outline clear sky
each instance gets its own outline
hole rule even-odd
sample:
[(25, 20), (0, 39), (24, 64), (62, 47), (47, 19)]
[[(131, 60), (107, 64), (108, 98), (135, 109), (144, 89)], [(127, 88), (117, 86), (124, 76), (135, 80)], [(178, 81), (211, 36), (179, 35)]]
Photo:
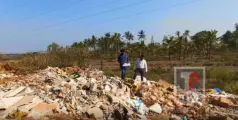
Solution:
[[(0, 52), (9, 53), (13, 53), (37, 51), (45, 50), (48, 44), (55, 42), (63, 46), (70, 45), (74, 42), (83, 40), (93, 35), (100, 36), (104, 35), (107, 32), (116, 32), (123, 33), (128, 30), (135, 34), (140, 30), (145, 30), (147, 36), (147, 40), (150, 41), (151, 36), (153, 35), (155, 41), (161, 41), (164, 35), (173, 34), (178, 30), (183, 32), (186, 28), (190, 30), (192, 34), (200, 30), (206, 30), (215, 29), (219, 31), (219, 35), (223, 34), (226, 30), (233, 30), (235, 22), (238, 22), (238, 0), (200, 0), (200, 1), (188, 4), (185, 2), (193, 1), (195, 0), (111, 0), (0, 0)], [(146, 13), (134, 16), (136, 14), (146, 11), (154, 10), (155, 9), (159, 9), (161, 10)], [(130, 17), (126, 17), (122, 19), (115, 19), (125, 16), (132, 16)], [(72, 20), (71, 22), (64, 22)]]

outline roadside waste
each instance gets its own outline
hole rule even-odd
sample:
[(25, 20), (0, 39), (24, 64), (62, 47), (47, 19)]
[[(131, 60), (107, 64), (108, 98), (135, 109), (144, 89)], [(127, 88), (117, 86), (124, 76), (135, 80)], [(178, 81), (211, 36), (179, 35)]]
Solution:
[(138, 80), (127, 79), (126, 81), (121, 81), (120, 77), (106, 77), (102, 71), (95, 69), (84, 69), (69, 67), (60, 69), (56, 67), (48, 67), (47, 69), (41, 70), (35, 73), (19, 77), (10, 73), (9, 75), (5, 73), (1, 79), (6, 79), (9, 81), (0, 84), (0, 119), (6, 118), (17, 119), (26, 118), (41, 119), (41, 118), (53, 115), (73, 115), (79, 118), (94, 118), (99, 120), (104, 119), (115, 119), (119, 120), (132, 119), (145, 119), (153, 117), (159, 118), (163, 116), (167, 119), (172, 119), (195, 120), (206, 117), (219, 115), (222, 116), (228, 116), (232, 119), (238, 119), (237, 102), (238, 96), (223, 92), (212, 92), (208, 91), (205, 93), (198, 91), (186, 91), (178, 89), (176, 91), (173, 85), (162, 80), (156, 81), (146, 80), (142, 82)]

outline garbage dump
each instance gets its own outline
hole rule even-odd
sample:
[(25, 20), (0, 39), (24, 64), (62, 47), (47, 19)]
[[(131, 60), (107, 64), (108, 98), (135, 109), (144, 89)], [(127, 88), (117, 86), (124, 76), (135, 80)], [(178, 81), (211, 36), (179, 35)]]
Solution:
[(96, 69), (93, 70), (67, 67), (63, 69), (48, 67), (47, 69), (39, 71), (33, 74), (29, 74), (25, 76), (18, 76), (10, 74), (0, 75), (2, 80), (7, 79), (8, 81), (1, 84), (0, 87), (0, 113), (1, 119), (12, 119), (31, 118), (36, 120), (53, 115), (72, 115), (78, 118), (93, 118), (98, 120), (113, 119), (119, 120), (140, 119), (151, 119), (155, 118), (160, 119), (190, 120), (207, 119), (238, 119), (237, 102), (238, 98), (236, 96), (217, 89), (212, 89), (205, 91), (187, 91), (178, 89), (171, 84), (161, 80), (155, 82), (155, 81), (146, 80), (142, 82), (138, 80), (127, 79), (125, 82), (116, 77), (108, 77), (103, 74), (103, 72)]

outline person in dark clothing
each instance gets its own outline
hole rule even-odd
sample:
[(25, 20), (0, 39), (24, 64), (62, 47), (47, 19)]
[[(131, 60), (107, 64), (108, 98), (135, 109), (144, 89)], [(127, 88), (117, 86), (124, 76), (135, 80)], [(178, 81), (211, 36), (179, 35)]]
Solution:
[(125, 53), (125, 49), (123, 49), (120, 51), (121, 53), (118, 57), (118, 63), (120, 64), (121, 74), (121, 79), (125, 80), (126, 76), (127, 66), (124, 66), (125, 63), (129, 63), (129, 58), (127, 54)]

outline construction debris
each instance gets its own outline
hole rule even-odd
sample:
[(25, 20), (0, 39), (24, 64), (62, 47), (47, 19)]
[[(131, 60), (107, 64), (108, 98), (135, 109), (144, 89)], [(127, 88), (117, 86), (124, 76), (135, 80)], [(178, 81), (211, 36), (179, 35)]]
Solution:
[[(157, 116), (157, 118), (164, 118), (168, 119), (168, 117), (175, 119), (196, 119), (210, 115), (216, 116), (217, 112), (213, 111), (219, 111), (223, 113), (230, 107), (235, 108), (237, 99), (236, 96), (219, 92), (210, 92), (206, 96), (203, 92), (197, 91), (186, 91), (178, 89), (176, 91), (173, 85), (161, 80), (156, 82), (145, 79), (142, 83), (140, 80), (132, 80), (122, 81), (117, 77), (108, 77), (104, 75), (102, 71), (96, 70), (83, 70), (79, 68), (72, 68), (68, 67), (63, 69), (48, 67), (47, 69), (41, 70), (34, 74), (28, 74), (21, 79), (12, 75), (11, 79), (18, 79), (7, 82), (0, 85), (0, 116), (3, 118), (16, 118), (20, 119), (24, 117), (30, 117), (34, 119), (39, 119), (48, 115), (54, 115), (58, 114), (82, 116), (89, 118), (102, 119), (143, 119), (152, 118), (151, 116)], [(237, 111), (233, 110), (232, 114), (229, 114), (229, 118), (233, 119), (237, 119)]]

